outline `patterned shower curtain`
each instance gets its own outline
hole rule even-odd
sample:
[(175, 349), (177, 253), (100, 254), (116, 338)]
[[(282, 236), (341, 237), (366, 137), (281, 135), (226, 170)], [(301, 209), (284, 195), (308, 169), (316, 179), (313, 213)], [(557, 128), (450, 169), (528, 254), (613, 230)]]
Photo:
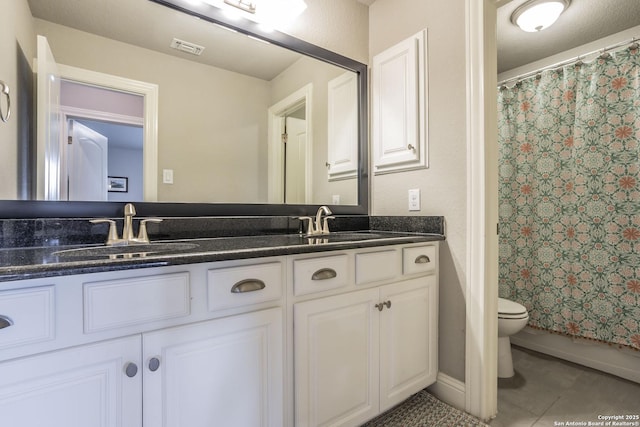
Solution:
[(499, 295), (525, 305), (530, 314), (529, 326), (560, 333), (640, 349), (640, 53), (636, 44), (628, 48), (607, 54), (589, 63), (568, 65), (558, 69), (542, 71), (539, 75), (522, 81), (512, 88), (501, 88), (498, 95), (500, 247)]

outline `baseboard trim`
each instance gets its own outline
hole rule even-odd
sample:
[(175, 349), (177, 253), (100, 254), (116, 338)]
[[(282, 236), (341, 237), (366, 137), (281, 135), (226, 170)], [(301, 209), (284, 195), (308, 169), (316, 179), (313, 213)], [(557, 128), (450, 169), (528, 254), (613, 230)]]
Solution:
[(511, 337), (512, 344), (536, 351), (609, 373), (634, 382), (640, 383), (640, 372), (637, 367), (640, 360), (639, 353), (624, 348), (620, 349), (606, 344), (581, 340), (573, 340), (569, 337), (536, 330), (531, 328), (527, 328)]
[(429, 391), (439, 399), (456, 408), (465, 411), (465, 383), (458, 380), (441, 372), (439, 372), (435, 383), (428, 388)]

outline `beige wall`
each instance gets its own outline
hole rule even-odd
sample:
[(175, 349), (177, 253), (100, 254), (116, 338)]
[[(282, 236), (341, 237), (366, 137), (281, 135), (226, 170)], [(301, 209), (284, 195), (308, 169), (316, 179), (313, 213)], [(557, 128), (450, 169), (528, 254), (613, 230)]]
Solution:
[[(47, 38), (58, 63), (157, 84), (159, 88), (158, 167), (158, 197), (159, 201), (236, 202), (249, 202), (266, 201), (266, 164), (258, 159), (265, 158), (267, 129), (266, 115), (269, 99), (269, 87), (268, 82), (126, 44), (36, 19), (36, 31)], [(165, 168), (174, 170), (174, 184), (162, 184), (162, 172)]]
[(340, 195), (340, 204), (357, 204), (357, 179), (334, 181), (328, 181), (328, 171), (325, 164), (328, 160), (328, 82), (344, 73), (343, 69), (307, 57), (303, 57), (278, 76), (271, 81), (271, 105), (275, 104), (311, 82), (313, 86), (312, 99), (312, 142), (313, 146), (312, 159), (313, 204), (332, 204), (332, 195)]
[(368, 7), (355, 0), (305, 0), (307, 8), (298, 18), (288, 26), (277, 28), (281, 31), (363, 63), (368, 63), (368, 40), (369, 36), (368, 27)]
[[(27, 103), (23, 97), (30, 97), (27, 86), (31, 83), (28, 73), (20, 75), (18, 69), (20, 64), (31, 66), (30, 59), (35, 55), (35, 41), (32, 18), (26, 0), (11, 0), (2, 2), (0, 29), (0, 51), (2, 55), (0, 62), (0, 79), (8, 85), (10, 90), (12, 115), (7, 123), (0, 122), (0, 159), (3, 159), (3, 166), (0, 170), (0, 200), (11, 199), (16, 199), (19, 195), (17, 179), (19, 157), (18, 152), (22, 149), (18, 145), (19, 140), (23, 149), (29, 135), (24, 135), (23, 115), (19, 113), (27, 107)], [(1, 98), (2, 108), (6, 114), (6, 100)]]
[[(461, 381), (465, 380), (465, 309), (464, 290), (466, 286), (466, 132), (465, 51), (465, 2), (436, 0), (377, 0), (370, 8), (369, 29), (370, 57), (425, 28), (428, 28), (429, 130), (429, 169), (375, 176), (372, 177), (372, 215), (444, 215), (446, 223), (446, 240), (440, 247), (440, 334), (439, 338), (441, 371)], [(408, 212), (408, 190), (413, 188), (421, 189), (422, 208), (420, 212)]]

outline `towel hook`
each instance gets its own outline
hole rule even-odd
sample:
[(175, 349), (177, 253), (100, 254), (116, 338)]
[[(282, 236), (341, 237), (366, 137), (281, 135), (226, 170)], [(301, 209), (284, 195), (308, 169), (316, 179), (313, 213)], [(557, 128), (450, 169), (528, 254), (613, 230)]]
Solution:
[(11, 115), (11, 107), (9, 90), (9, 86), (4, 82), (0, 79), (0, 94), (6, 95), (6, 115), (3, 111), (2, 106), (2, 99), (0, 99), (0, 120), (6, 123)]

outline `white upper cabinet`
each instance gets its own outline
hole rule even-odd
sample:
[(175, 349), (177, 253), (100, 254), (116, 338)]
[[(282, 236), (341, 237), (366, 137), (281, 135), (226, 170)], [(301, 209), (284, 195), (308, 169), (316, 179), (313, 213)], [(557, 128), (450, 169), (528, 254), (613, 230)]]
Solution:
[(357, 177), (358, 155), (358, 113), (357, 96), (358, 92), (357, 83), (357, 73), (348, 72), (328, 82), (328, 179), (333, 180), (353, 178)]
[(424, 168), (428, 166), (427, 144), (428, 128), (427, 101), (427, 32), (424, 30), (373, 57), (372, 117), (373, 173), (378, 174)]

